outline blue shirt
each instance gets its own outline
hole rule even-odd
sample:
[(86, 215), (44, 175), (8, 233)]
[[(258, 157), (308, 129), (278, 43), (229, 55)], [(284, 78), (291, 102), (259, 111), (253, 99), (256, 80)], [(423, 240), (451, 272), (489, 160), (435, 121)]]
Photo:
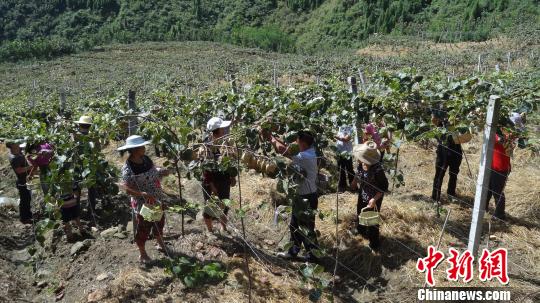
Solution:
[(312, 146), (311, 148), (301, 152), (297, 155), (292, 157), (293, 165), (297, 166), (300, 170), (300, 172), (304, 177), (299, 180), (298, 187), (298, 195), (305, 195), (315, 193), (317, 192), (317, 181), (318, 175), (317, 158), (315, 150)]

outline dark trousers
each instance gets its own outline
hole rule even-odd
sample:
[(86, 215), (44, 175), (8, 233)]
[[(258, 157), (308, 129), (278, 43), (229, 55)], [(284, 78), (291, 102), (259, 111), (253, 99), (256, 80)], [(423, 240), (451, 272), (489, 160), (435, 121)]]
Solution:
[(20, 200), (19, 207), (20, 221), (32, 219), (31, 204), (31, 195), (30, 191), (27, 187), (25, 183), (25, 185), (21, 185), (17, 184), (17, 188), (19, 192)]
[[(97, 189), (94, 187), (89, 187), (88, 190), (87, 209), (88, 213), (95, 213), (95, 209), (97, 197)], [(78, 191), (77, 197), (77, 201), (80, 205), (81, 193), (82, 189), (79, 187), (77, 191)]]
[(432, 199), (436, 201), (440, 201), (442, 185), (445, 174), (447, 169), (449, 169), (449, 179), (448, 183), (447, 194), (454, 196), (456, 195), (457, 179), (459, 172), (460, 165), (462, 161), (462, 154), (452, 154), (447, 157), (443, 157), (438, 152), (436, 162), (436, 171), (434, 179), (432, 194)]
[[(339, 178), (338, 189), (344, 190), (347, 189), (348, 185), (352, 184), (354, 177), (353, 161), (351, 157), (347, 158), (340, 156), (338, 158)], [(348, 179), (348, 184), (347, 182)]]
[(41, 188), (43, 192), (44, 195), (47, 195), (49, 192), (49, 185), (47, 179), (47, 175), (48, 177), (49, 170), (48, 166), (40, 166), (39, 168), (40, 172), (39, 175)]
[(95, 187), (92, 187), (88, 188), (88, 209), (89, 213), (90, 211), (95, 212), (96, 201), (97, 197), (97, 190)]
[[(361, 194), (359, 194), (357, 204), (357, 218), (356, 216), (357, 223), (357, 227), (358, 233), (369, 240), (369, 246), (373, 249), (378, 249), (380, 246), (380, 225), (369, 226), (365, 226), (358, 224), (358, 217), (362, 209), (368, 206), (368, 201), (364, 201)], [(376, 202), (378, 212), (381, 209), (383, 197)]]
[(490, 179), (489, 186), (486, 203), (486, 211), (489, 207), (489, 203), (492, 196), (494, 197), (495, 205), (495, 209), (494, 216), (499, 218), (504, 219), (505, 215), (505, 197), (504, 190), (509, 173), (510, 172), (499, 172), (492, 170), (490, 175)]
[[(216, 188), (218, 197), (221, 200), (226, 199), (230, 199), (231, 186), (230, 175), (221, 175), (220, 177), (214, 178), (212, 182)], [(206, 184), (205, 185), (203, 181), (203, 196), (206, 204), (210, 200), (212, 192), (210, 185)], [(222, 216), (223, 215), (228, 215), (229, 207), (223, 205), (219, 205), (219, 206), (223, 212)], [(220, 216), (215, 217), (203, 211), (203, 217), (207, 219), (219, 219)]]
[(318, 198), (317, 193), (311, 193), (313, 194), (302, 195), (295, 201), (292, 207), (292, 213), (289, 228), (290, 228), (291, 240), (293, 242), (293, 246), (289, 249), (289, 253), (293, 255), (297, 255), (301, 248), (302, 243), (305, 249), (309, 253), (318, 246), (315, 228), (316, 211), (318, 207)]
[(165, 218), (164, 214), (158, 222), (152, 222), (146, 221), (140, 214), (136, 214), (136, 224), (135, 241), (138, 246), (144, 246), (146, 242), (151, 235), (155, 238), (157, 236), (162, 236), (165, 222)]

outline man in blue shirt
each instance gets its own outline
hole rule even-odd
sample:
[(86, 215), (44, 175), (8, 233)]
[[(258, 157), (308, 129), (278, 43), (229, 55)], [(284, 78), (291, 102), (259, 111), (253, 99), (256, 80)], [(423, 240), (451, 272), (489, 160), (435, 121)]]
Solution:
[(295, 172), (295, 179), (298, 185), (296, 197), (293, 202), (291, 220), (289, 225), (292, 245), (288, 251), (277, 255), (284, 258), (295, 258), (301, 250), (302, 243), (307, 253), (305, 256), (307, 262), (316, 262), (317, 259), (313, 252), (318, 246), (315, 230), (315, 220), (318, 203), (317, 183), (318, 173), (317, 158), (314, 146), (314, 137), (312, 133), (308, 131), (299, 131), (296, 142), (301, 152), (294, 156), (290, 154), (290, 145), (285, 144), (284, 142), (272, 136), (270, 138), (272, 144), (278, 153), (291, 157), (293, 168)]

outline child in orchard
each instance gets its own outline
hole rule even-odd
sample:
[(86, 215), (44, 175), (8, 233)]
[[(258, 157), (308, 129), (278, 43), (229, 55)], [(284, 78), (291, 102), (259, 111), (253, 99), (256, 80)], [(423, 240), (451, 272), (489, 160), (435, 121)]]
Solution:
[(362, 135), (363, 142), (366, 142), (371, 141), (376, 143), (377, 147), (377, 148), (380, 152), (380, 161), (382, 162), (387, 145), (386, 146), (387, 141), (385, 139), (385, 145), (383, 145), (383, 141), (379, 132), (378, 126), (376, 123), (376, 116), (374, 115), (371, 117), (373, 118), (373, 122), (368, 123), (364, 125), (363, 136)]
[[(357, 216), (361, 213), (362, 209), (367, 209), (380, 211), (382, 205), (384, 194), (388, 189), (389, 184), (380, 161), (380, 153), (375, 142), (369, 141), (360, 145), (355, 148), (354, 155), (358, 162), (357, 173), (352, 185), (353, 189), (358, 189)], [(380, 238), (379, 225), (369, 226), (363, 226), (358, 223), (357, 230), (361, 235), (368, 238), (369, 242), (369, 247), (374, 251), (378, 251), (380, 244)]]
[(88, 232), (84, 229), (80, 220), (80, 206), (78, 201), (75, 183), (73, 181), (73, 176), (70, 169), (70, 164), (66, 162), (60, 168), (57, 174), (58, 178), (58, 187), (51, 187), (51, 195), (57, 198), (57, 202), (60, 207), (60, 212), (64, 230), (68, 242), (74, 242), (76, 239), (72, 231), (72, 223), (77, 228), (82, 236), (88, 236)]
[(296, 258), (301, 249), (302, 243), (306, 251), (305, 259), (309, 262), (316, 262), (315, 250), (318, 248), (318, 244), (315, 229), (316, 212), (318, 207), (318, 196), (317, 187), (318, 169), (316, 152), (314, 146), (315, 139), (313, 134), (309, 131), (299, 131), (297, 137), (296, 142), (300, 151), (297, 155), (292, 156), (289, 153), (289, 145), (268, 133), (261, 134), (271, 142), (277, 152), (286, 156), (291, 156), (293, 168), (297, 171), (296, 178), (298, 185), (297, 195), (293, 203), (292, 208), (291, 220), (289, 226), (292, 245), (287, 252), (278, 254), (278, 256), (287, 259)]
[(78, 198), (75, 194), (74, 186), (70, 183), (62, 186), (62, 194), (59, 195), (59, 199), (61, 204), (60, 210), (61, 214), (61, 218), (63, 223), (63, 228), (68, 242), (75, 242), (75, 237), (72, 231), (72, 224), (74, 223), (81, 235), (86, 235), (88, 234), (84, 228), (80, 220), (80, 206), (78, 202)]
[(384, 154), (390, 152), (390, 150), (392, 143), (393, 136), (391, 131), (387, 129), (387, 126), (385, 122), (384, 117), (382, 114), (378, 114), (374, 113), (372, 117), (373, 117), (379, 133), (381, 139), (381, 143), (379, 147), (379, 151), (381, 152), (381, 162), (383, 162)]
[(28, 174), (32, 168), (27, 162), (20, 145), (21, 141), (19, 140), (7, 141), (5, 146), (10, 150), (9, 159), (10, 164), (14, 171), (17, 177), (16, 184), (19, 194), (20, 199), (19, 206), (19, 214), (21, 223), (26, 224), (32, 224), (31, 199), (31, 194), (26, 183)]
[(35, 173), (35, 168), (39, 168), (39, 175), (41, 187), (44, 195), (49, 194), (49, 185), (47, 182), (47, 177), (49, 173), (49, 164), (52, 158), (54, 153), (54, 149), (52, 145), (45, 141), (38, 143), (26, 146), (27, 156), (28, 161), (34, 168)]
[[(236, 181), (235, 176), (231, 174), (229, 170), (223, 171), (216, 167), (204, 170), (202, 183), (203, 191), (203, 195), (206, 203), (203, 214), (203, 218), (209, 232), (213, 233), (213, 220), (219, 220), (222, 232), (227, 232), (227, 215), (229, 210), (228, 206), (224, 205), (223, 200), (230, 199), (230, 188), (236, 185)], [(207, 124), (207, 131), (210, 132), (210, 137), (205, 140), (204, 153), (200, 156), (213, 161), (219, 162), (225, 154), (230, 154), (234, 155), (234, 151), (230, 152), (227, 146), (217, 146), (220, 145), (226, 145), (228, 140), (224, 140), (232, 121), (225, 121), (217, 117), (212, 117)]]

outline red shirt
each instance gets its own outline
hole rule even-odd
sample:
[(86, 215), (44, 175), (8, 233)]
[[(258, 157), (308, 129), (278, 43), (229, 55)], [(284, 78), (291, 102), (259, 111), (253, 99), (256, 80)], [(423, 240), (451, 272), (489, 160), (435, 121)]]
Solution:
[(509, 172), (511, 168), (510, 159), (509, 155), (506, 154), (506, 151), (499, 135), (496, 135), (495, 138), (493, 158), (491, 168), (496, 171), (499, 172)]

